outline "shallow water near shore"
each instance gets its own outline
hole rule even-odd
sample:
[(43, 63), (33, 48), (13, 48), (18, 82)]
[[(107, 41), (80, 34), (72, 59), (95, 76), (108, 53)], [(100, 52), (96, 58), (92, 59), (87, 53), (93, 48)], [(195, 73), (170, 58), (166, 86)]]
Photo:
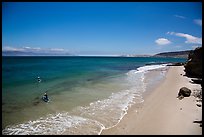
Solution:
[[(154, 62), (163, 63), (185, 61), (185, 59), (165, 58), (118, 58), (114, 57), (110, 58), (97, 57), (99, 58), (89, 57), (22, 57), (16, 58), (8, 57), (3, 59), (3, 71), (2, 114), (3, 134), (100, 134), (103, 129), (115, 126), (126, 113), (129, 106), (134, 103), (143, 103), (143, 93), (157, 81), (161, 80), (163, 77), (165, 72), (160, 74), (160, 72), (152, 79), (145, 81), (145, 73), (149, 70), (159, 68), (165, 68), (165, 65), (151, 65), (151, 67), (143, 67), (145, 64)], [(42, 102), (41, 97), (46, 90), (50, 99), (49, 103)], [(41, 76), (42, 80), (39, 84), (36, 80), (37, 76)]]

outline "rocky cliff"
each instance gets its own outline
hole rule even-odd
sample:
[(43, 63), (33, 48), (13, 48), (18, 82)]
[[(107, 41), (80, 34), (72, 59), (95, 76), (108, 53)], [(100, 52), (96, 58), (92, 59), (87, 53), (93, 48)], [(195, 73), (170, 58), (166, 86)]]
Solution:
[(185, 69), (186, 75), (190, 77), (202, 78), (202, 47), (198, 47), (200, 48), (197, 48), (189, 53), (188, 58), (188, 60), (186, 64), (184, 65)]

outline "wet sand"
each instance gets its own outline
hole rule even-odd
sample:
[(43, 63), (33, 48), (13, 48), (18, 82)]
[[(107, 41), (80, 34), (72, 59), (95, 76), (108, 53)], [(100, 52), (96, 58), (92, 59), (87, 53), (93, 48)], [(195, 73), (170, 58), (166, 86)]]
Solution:
[(190, 78), (183, 76), (185, 72), (183, 66), (171, 66), (166, 75), (164, 80), (152, 91), (146, 95), (143, 103), (139, 105), (132, 105), (128, 112), (118, 125), (112, 128), (108, 129), (102, 131), (101, 135), (111, 135), (115, 134), (130, 135), (173, 135), (202, 135), (202, 128), (199, 123), (202, 119), (202, 106), (200, 107), (197, 106), (198, 102), (197, 101), (198, 99), (193, 96), (192, 93), (190, 97), (186, 97), (181, 100), (177, 98), (180, 87), (185, 87), (190, 88), (192, 92), (196, 92), (196, 90), (201, 90), (201, 86), (197, 84), (192, 84)]

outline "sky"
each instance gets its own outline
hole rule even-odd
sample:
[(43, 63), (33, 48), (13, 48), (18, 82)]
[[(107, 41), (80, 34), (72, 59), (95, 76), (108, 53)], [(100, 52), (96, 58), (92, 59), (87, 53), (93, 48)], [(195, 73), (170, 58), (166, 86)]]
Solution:
[(38, 53), (57, 53), (61, 54), (68, 53), (75, 55), (124, 55), (128, 54), (147, 55), (151, 55), (162, 52), (189, 50), (202, 46), (202, 2), (2, 2), (2, 52), (16, 51)]

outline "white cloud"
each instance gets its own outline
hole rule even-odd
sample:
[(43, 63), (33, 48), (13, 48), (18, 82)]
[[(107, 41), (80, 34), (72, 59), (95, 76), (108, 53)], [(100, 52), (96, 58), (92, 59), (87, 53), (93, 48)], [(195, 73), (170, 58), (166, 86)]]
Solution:
[(65, 51), (65, 49), (59, 48), (52, 48), (49, 50), (54, 51), (59, 51), (57, 52)]
[(182, 33), (171, 32), (167, 32), (167, 34), (174, 35), (179, 37), (183, 37), (186, 38), (185, 44), (186, 43), (198, 44), (202, 44), (202, 38), (199, 38), (188, 34)]
[(25, 51), (25, 49), (23, 48), (16, 48), (8, 46), (5, 47), (1, 49), (4, 51)]
[(172, 42), (167, 39), (163, 38), (160, 38), (154, 41), (159, 45), (166, 45), (171, 43)]
[(178, 18), (185, 19), (186, 17), (178, 15), (173, 15)]
[(173, 34), (175, 33), (173, 32), (168, 32), (166, 34), (174, 35)]
[(36, 48), (31, 48), (35, 50), (40, 50), (42, 49), (38, 47)]
[(30, 52), (33, 53), (68, 53), (68, 50), (67, 50), (60, 48), (48, 48), (50, 49), (35, 47), (27, 47), (29, 46), (20, 48), (5, 46), (7, 47), (3, 47), (2, 50), (2, 51), (9, 52), (20, 51), (26, 53)]
[(33, 47), (23, 47), (24, 49), (31, 50), (39, 50), (42, 49), (38, 47), (34, 48), (36, 47), (31, 48)]
[(23, 47), (26, 49), (31, 49), (31, 47)]
[(195, 19), (194, 22), (195, 23), (200, 26), (202, 26), (202, 20), (200, 19)]

